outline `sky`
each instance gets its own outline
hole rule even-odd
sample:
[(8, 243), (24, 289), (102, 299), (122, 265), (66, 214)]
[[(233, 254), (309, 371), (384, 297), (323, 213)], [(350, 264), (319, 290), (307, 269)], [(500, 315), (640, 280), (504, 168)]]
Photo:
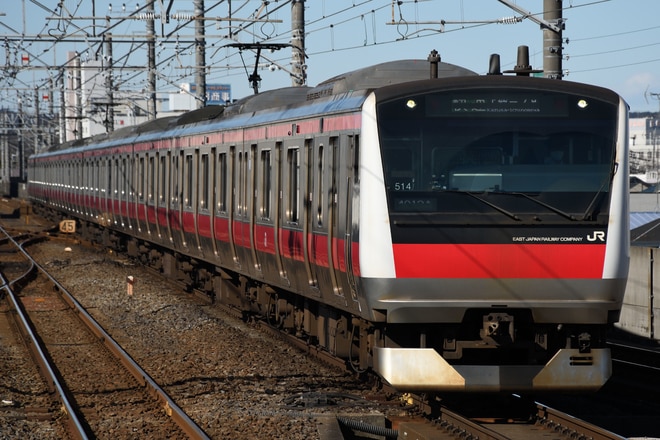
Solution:
[[(431, 50), (438, 50), (444, 62), (462, 66), (481, 74), (487, 73), (489, 54), (500, 53), (503, 70), (514, 68), (518, 45), (528, 45), (533, 68), (543, 68), (543, 32), (538, 24), (505, 4), (513, 4), (538, 18), (543, 19), (543, 0), (305, 0), (305, 11), (307, 84), (312, 86), (341, 73), (383, 62), (401, 59), (426, 59)], [(145, 4), (143, 0), (0, 0), (0, 35), (3, 39), (0, 66), (0, 106), (13, 107), (20, 94), (44, 85), (59, 72), (47, 66), (63, 65), (69, 51), (78, 51), (84, 60), (103, 56), (103, 46), (99, 37), (108, 22), (112, 25), (116, 85), (122, 90), (145, 90), (147, 76), (141, 68), (148, 63), (144, 44), (145, 21), (125, 18)], [(565, 28), (562, 34), (564, 80), (588, 83), (612, 89), (622, 95), (633, 111), (660, 111), (660, 0), (563, 0)], [(227, 20), (206, 20), (206, 44), (207, 84), (231, 84), (233, 99), (254, 93), (247, 77), (254, 67), (254, 52), (226, 46), (232, 43), (291, 43), (291, 0), (205, 0), (206, 18), (227, 18), (230, 6), (234, 18), (231, 39)], [(156, 20), (158, 77), (158, 91), (170, 91), (181, 82), (194, 82), (195, 53), (190, 44), (195, 28), (185, 18), (194, 12), (193, 0), (173, 0), (170, 23)], [(291, 49), (286, 48), (273, 52), (265, 52), (260, 60), (261, 91), (291, 86)], [(168, 5), (170, 0), (156, 0), (156, 13), (160, 14)], [(92, 20), (92, 3), (98, 19)], [(26, 55), (30, 63), (22, 64)], [(262, 21), (246, 21), (256, 17)]]

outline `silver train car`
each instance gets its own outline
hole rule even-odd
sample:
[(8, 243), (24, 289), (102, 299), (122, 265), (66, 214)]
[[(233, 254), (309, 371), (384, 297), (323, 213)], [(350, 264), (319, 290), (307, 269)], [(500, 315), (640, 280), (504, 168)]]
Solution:
[(29, 158), (29, 196), (36, 207), (62, 218), (76, 218), (80, 234), (127, 251), (140, 261), (211, 295), (216, 300), (258, 315), (343, 359), (359, 372), (370, 368), (399, 390), (423, 392), (597, 390), (611, 374), (611, 361), (603, 334), (619, 317), (629, 262), (627, 104), (614, 92), (589, 85), (524, 76), (480, 75), (452, 64), (407, 60), (380, 64), (340, 75), (314, 87), (289, 88), (261, 93), (222, 107), (212, 107), (64, 145)]

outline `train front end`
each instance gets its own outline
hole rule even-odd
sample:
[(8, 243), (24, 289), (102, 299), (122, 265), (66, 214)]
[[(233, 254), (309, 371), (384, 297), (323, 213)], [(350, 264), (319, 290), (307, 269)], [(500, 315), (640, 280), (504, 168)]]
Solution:
[(627, 106), (616, 93), (600, 88), (543, 78), (488, 76), (419, 81), (376, 90), (364, 105), (360, 162), (359, 257), (360, 271), (359, 286), (372, 320), (379, 323), (374, 350), (374, 369), (395, 388), (412, 391), (503, 391), (598, 390), (611, 375), (611, 357), (605, 345), (605, 331), (619, 316), (627, 276), (629, 260)]

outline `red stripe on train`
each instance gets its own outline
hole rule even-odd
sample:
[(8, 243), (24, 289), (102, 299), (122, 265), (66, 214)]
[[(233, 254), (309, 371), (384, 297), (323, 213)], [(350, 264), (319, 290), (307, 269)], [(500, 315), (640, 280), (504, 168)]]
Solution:
[(581, 245), (576, 244), (438, 244), (393, 244), (396, 278), (556, 278), (583, 279), (602, 278), (606, 246), (598, 244)]

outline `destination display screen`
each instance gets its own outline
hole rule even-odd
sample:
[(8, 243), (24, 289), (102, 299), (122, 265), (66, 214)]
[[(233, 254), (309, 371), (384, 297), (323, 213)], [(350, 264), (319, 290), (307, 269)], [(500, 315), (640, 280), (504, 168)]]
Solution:
[(566, 95), (535, 93), (509, 93), (498, 91), (490, 90), (488, 91), (474, 92), (470, 91), (464, 92), (433, 95), (428, 95), (426, 104), (427, 116), (431, 117), (444, 116), (478, 116), (482, 117), (537, 116), (568, 116), (568, 100)]

